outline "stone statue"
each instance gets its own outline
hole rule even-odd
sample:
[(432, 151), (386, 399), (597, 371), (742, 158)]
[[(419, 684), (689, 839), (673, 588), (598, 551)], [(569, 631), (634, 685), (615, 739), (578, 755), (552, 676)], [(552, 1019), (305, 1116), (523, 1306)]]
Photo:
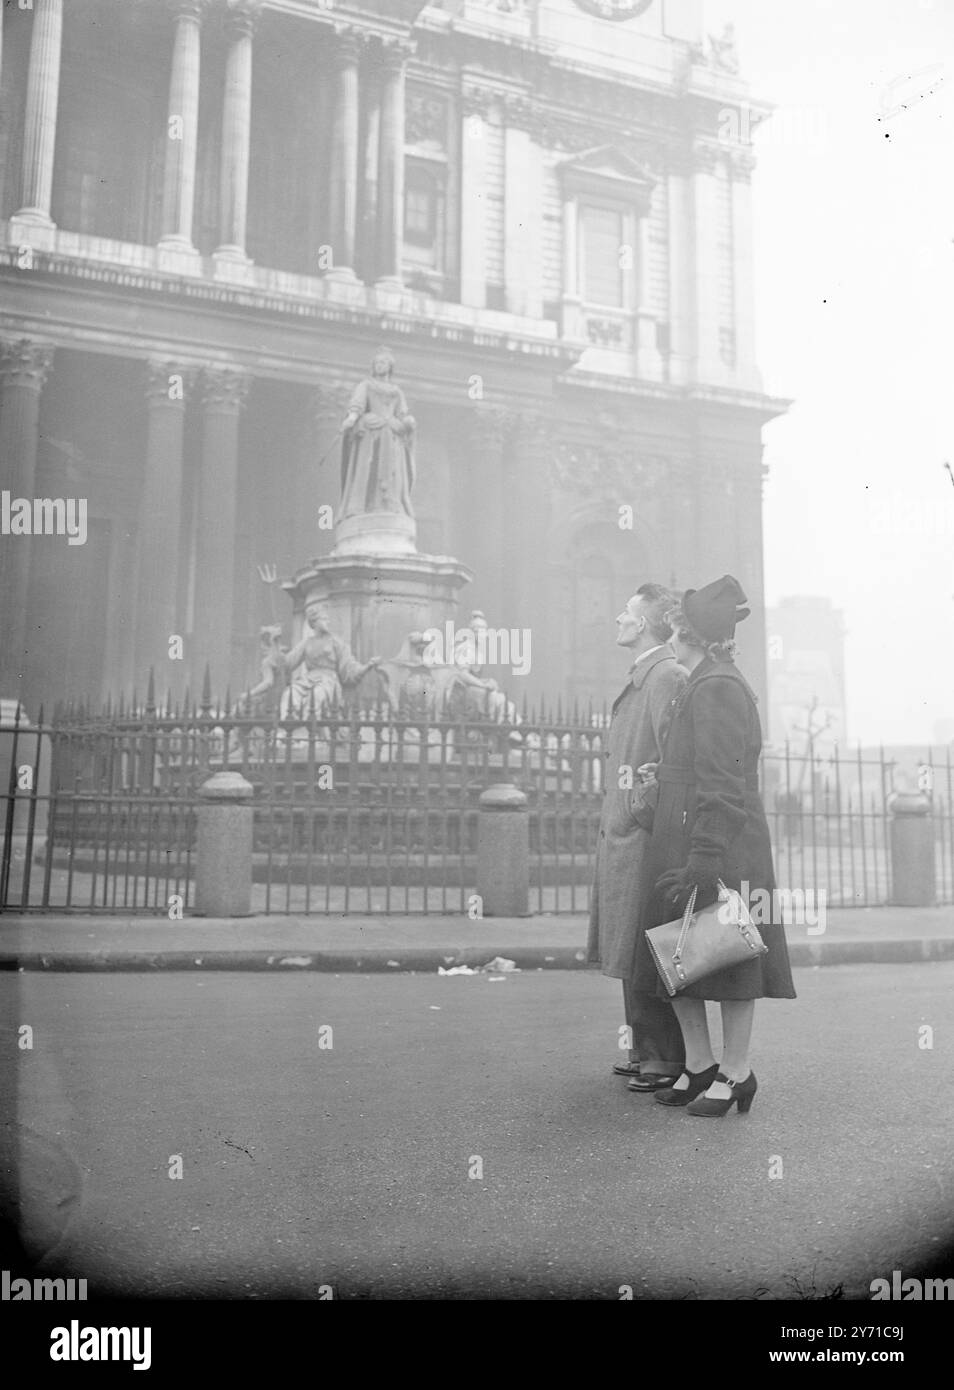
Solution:
[(465, 712), (474, 716), (519, 723), (519, 716), (515, 706), (500, 689), (496, 680), (484, 674), (479, 659), (481, 647), (486, 651), (486, 640), (481, 638), (481, 631), (489, 628), (483, 611), (474, 610), (470, 618), (470, 628), (459, 634), (455, 644), (454, 663), (457, 671), (456, 692), (463, 696)]
[(354, 391), (342, 427), (341, 474), (342, 494), (339, 515), (341, 519), (372, 513), (395, 512), (414, 519), (411, 496), (415, 478), (414, 441), (416, 422), (408, 410), (403, 391), (392, 380), (394, 360), (388, 348), (380, 348), (371, 363), (371, 375), (360, 382)]
[(261, 626), (260, 633), (260, 681), (241, 695), (236, 707), (237, 712), (256, 714), (273, 707), (275, 689), (282, 690), (287, 682), (284, 661), (284, 653), (279, 645), (282, 631), (280, 623)]
[(444, 711), (449, 697), (457, 682), (459, 669), (453, 664), (436, 664), (425, 657), (433, 639), (419, 629), (408, 634), (397, 656), (381, 663), (388, 673), (391, 702), (397, 701), (405, 705), (411, 714), (424, 713), (433, 718), (439, 718)]
[(710, 55), (712, 64), (716, 69), (736, 75), (739, 71), (739, 62), (736, 46), (735, 27), (731, 22), (727, 22), (724, 26), (722, 34), (718, 36), (709, 35)]
[(328, 624), (327, 611), (320, 602), (311, 602), (306, 608), (305, 615), (310, 631), (287, 653), (276, 647), (280, 660), (280, 668), (292, 675), (292, 680), (282, 697), (280, 709), (281, 718), (308, 718), (313, 695), (315, 713), (341, 702), (343, 686), (354, 686), (370, 670), (380, 665), (380, 658), (375, 656), (366, 663), (358, 662), (347, 643), (332, 634)]

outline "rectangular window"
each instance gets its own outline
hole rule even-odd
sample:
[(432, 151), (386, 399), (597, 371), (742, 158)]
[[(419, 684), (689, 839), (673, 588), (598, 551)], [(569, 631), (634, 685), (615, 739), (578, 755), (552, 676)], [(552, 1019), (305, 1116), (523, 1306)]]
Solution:
[(585, 205), (581, 208), (580, 227), (582, 246), (583, 296), (585, 303), (619, 308), (623, 307), (623, 280), (620, 262), (620, 253), (623, 240), (623, 213), (617, 210)]
[(405, 239), (415, 245), (430, 248), (434, 245), (437, 227), (437, 194), (434, 179), (423, 171), (415, 171), (408, 177), (405, 192)]

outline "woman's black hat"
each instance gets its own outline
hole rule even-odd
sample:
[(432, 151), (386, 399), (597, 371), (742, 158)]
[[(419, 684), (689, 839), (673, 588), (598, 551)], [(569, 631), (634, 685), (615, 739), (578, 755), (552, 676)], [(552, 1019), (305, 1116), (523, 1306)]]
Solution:
[(729, 641), (734, 635), (736, 624), (750, 615), (750, 608), (741, 606), (747, 601), (744, 592), (736, 579), (730, 575), (725, 576), (697, 590), (687, 590), (683, 598), (683, 610), (690, 624), (700, 636), (709, 641)]

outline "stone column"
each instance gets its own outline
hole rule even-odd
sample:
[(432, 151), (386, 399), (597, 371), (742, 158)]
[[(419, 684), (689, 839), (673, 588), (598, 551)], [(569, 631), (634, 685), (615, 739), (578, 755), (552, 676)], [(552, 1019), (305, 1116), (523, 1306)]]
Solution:
[(137, 689), (145, 690), (150, 667), (155, 668), (158, 694), (171, 687), (178, 695), (185, 680), (184, 662), (169, 662), (169, 638), (178, 632), (176, 605), (179, 558), (179, 537), (183, 474), (183, 438), (187, 386), (192, 382), (182, 367), (170, 361), (154, 361), (147, 364), (146, 375), (147, 426), (145, 472), (141, 497), (137, 552), (138, 557), (135, 653), (135, 682)]
[(695, 520), (695, 500), (699, 484), (695, 469), (681, 459), (670, 460), (668, 476), (668, 505), (665, 516), (663, 541), (668, 551), (667, 568), (661, 572), (661, 581), (679, 589), (695, 586), (703, 581), (699, 569), (696, 547)]
[[(552, 420), (534, 411), (524, 411), (515, 423), (508, 440), (513, 450), (512, 466), (503, 468), (503, 521), (506, 550), (504, 564), (504, 594), (507, 609), (499, 617), (499, 624), (509, 626), (532, 626), (534, 641), (540, 642), (540, 558), (546, 550), (552, 493), (549, 460), (555, 446)], [(511, 691), (520, 695), (527, 684), (525, 680), (512, 684)]]
[(200, 689), (205, 664), (209, 664), (213, 700), (223, 701), (230, 676), (238, 463), (239, 421), (250, 381), (242, 371), (212, 368), (202, 373), (202, 448), (197, 497), (194, 608), (191, 662), (193, 689)]
[(637, 370), (640, 378), (657, 381), (662, 379), (662, 365), (657, 336), (657, 317), (652, 308), (651, 293), (651, 214), (647, 208), (638, 219), (637, 226), (639, 257), (637, 327)]
[(302, 512), (298, 524), (304, 527), (300, 553), (309, 557), (327, 554), (334, 546), (335, 530), (318, 529), (318, 514), (321, 507), (331, 507), (335, 525), (337, 525), (341, 495), (341, 440), (336, 439), (347, 411), (352, 392), (352, 387), (329, 385), (316, 387), (310, 398), (313, 429), (310, 455), (301, 471), (301, 495)]
[(695, 346), (693, 368), (694, 381), (701, 383), (724, 383), (727, 370), (719, 357), (719, 286), (718, 239), (719, 206), (716, 173), (720, 152), (712, 147), (700, 146), (694, 153), (693, 194), (693, 274), (695, 317)]
[(585, 339), (580, 281), (579, 246), (579, 202), (576, 196), (565, 198), (563, 209), (563, 337), (580, 342)]
[(378, 189), (378, 238), (376, 264), (377, 284), (383, 288), (401, 289), (401, 268), (403, 244), (405, 146), (405, 74), (410, 45), (403, 40), (385, 45), (382, 56), (383, 80), (381, 99), (380, 145)]
[(478, 404), (470, 406), (468, 413), (463, 416), (465, 445), (467, 454), (466, 478), (461, 480), (465, 503), (458, 511), (461, 523), (455, 550), (465, 563), (471, 566), (479, 577), (482, 602), (491, 622), (498, 623), (492, 615), (502, 611), (508, 586), (503, 570), (506, 529), (507, 525), (503, 455), (514, 425), (514, 417), (510, 411), (501, 406)]
[(356, 237), (359, 130), (359, 67), (360, 43), (356, 34), (346, 31), (339, 36), (336, 51), (336, 85), (332, 134), (330, 187), (329, 194), (334, 268), (328, 272), (328, 278), (355, 280), (354, 266)]
[[(10, 502), (17, 498), (33, 498), (35, 489), (40, 399), (53, 359), (53, 348), (23, 338), (0, 346), (0, 460), (3, 466), (3, 492), (9, 492)], [(25, 660), (27, 621), (26, 609), (32, 540), (29, 535), (0, 534), (0, 696), (17, 699), (21, 692)]]
[(195, 190), (200, 78), (200, 27), (206, 0), (169, 0), (175, 23), (169, 95), (166, 158), (164, 176), (161, 247), (194, 255), (192, 236)]
[(762, 392), (764, 386), (756, 364), (755, 343), (755, 299), (753, 226), (751, 176), (755, 160), (750, 150), (733, 151), (732, 160), (732, 231), (734, 278), (734, 321), (736, 366), (735, 373), (738, 385), (744, 389)]
[(365, 123), (361, 191), (360, 263), (364, 280), (369, 281), (376, 279), (378, 230), (378, 186), (381, 151), (381, 92), (378, 71), (371, 70), (366, 84), (365, 101)]
[(40, 227), (52, 228), (51, 206), (56, 134), (63, 22), (63, 0), (34, 0), (28, 72), (22, 158), (21, 205), (15, 219)]
[(480, 94), (465, 92), (463, 97), (461, 197), (460, 259), (461, 303), (483, 309), (486, 305), (486, 265), (487, 129), (485, 104)]
[(692, 218), (691, 187), (687, 169), (678, 163), (671, 168), (668, 179), (669, 217), (669, 329), (670, 333), (669, 380), (672, 385), (685, 385), (689, 379), (692, 350)]
[[(541, 220), (542, 194), (542, 174), (539, 148), (532, 142), (529, 130), (509, 123), (505, 130), (504, 276), (506, 305), (509, 312), (523, 316), (540, 317), (542, 313), (541, 258), (542, 227)], [(527, 116), (521, 103), (512, 103), (507, 115), (511, 119)]]
[(228, 0), (226, 27), (228, 47), (226, 64), (220, 172), (220, 243), (214, 254), (217, 259), (247, 264), (246, 233), (251, 126), (253, 35), (263, 0)]

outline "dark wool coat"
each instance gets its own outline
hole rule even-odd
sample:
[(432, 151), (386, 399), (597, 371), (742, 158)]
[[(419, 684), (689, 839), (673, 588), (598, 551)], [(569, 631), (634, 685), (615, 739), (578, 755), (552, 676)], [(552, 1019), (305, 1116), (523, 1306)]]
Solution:
[[(634, 771), (645, 762), (658, 762), (676, 699), (686, 684), (686, 671), (676, 663), (672, 648), (665, 644), (636, 661), (628, 683), (614, 703), (603, 764), (604, 792), (597, 849), (595, 879), (591, 895), (587, 959), (600, 964), (604, 975), (625, 980), (631, 976), (639, 925), (639, 911), (644, 889), (644, 859), (650, 834), (637, 823), (633, 803), (639, 799), (639, 784)], [(632, 769), (628, 787), (620, 787), (620, 767)]]
[[(729, 887), (739, 889), (746, 879), (750, 892), (775, 889), (770, 833), (758, 789), (758, 761), (761, 749), (761, 731), (755, 696), (733, 663), (717, 663), (708, 658), (695, 667), (674, 711), (657, 777), (659, 785), (646, 864), (646, 885), (634, 971), (634, 987), (666, 996), (645, 937), (645, 929), (672, 919), (675, 915), (652, 885), (665, 870), (695, 867), (717, 873)], [(679, 996), (719, 1000), (795, 996), (783, 926), (776, 922), (757, 923), (769, 953), (716, 973), (680, 992)], [(699, 891), (697, 907), (715, 900), (716, 893)]]

